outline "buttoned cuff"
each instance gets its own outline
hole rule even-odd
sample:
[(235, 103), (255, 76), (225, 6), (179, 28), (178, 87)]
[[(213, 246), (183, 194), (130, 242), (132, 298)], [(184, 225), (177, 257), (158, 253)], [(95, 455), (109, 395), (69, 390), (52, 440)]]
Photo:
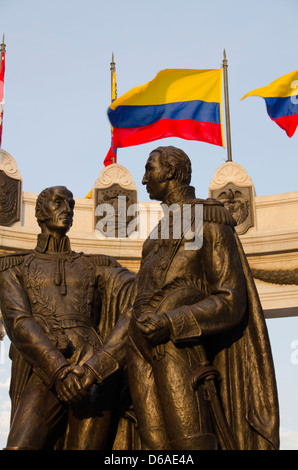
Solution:
[(44, 353), (41, 358), (36, 362), (33, 368), (34, 373), (39, 376), (39, 377), (47, 387), (51, 388), (53, 385), (58, 374), (62, 368), (69, 365), (68, 361), (64, 357), (59, 350)]
[(169, 323), (171, 334), (170, 336), (172, 341), (175, 343), (187, 341), (193, 341), (197, 339), (202, 335), (202, 331), (196, 319), (191, 310), (188, 306), (184, 306), (184, 307), (174, 310), (165, 313), (164, 315), (169, 319)]
[(117, 361), (108, 353), (102, 349), (96, 351), (92, 356), (84, 365), (90, 369), (96, 376), (98, 381), (101, 382), (117, 371), (119, 369), (119, 365)]

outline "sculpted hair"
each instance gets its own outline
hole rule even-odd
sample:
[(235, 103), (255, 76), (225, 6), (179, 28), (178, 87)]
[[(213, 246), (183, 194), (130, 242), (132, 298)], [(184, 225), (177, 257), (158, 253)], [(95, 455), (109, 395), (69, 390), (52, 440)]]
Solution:
[(35, 215), (38, 223), (40, 226), (40, 223), (45, 221), (48, 220), (48, 216), (44, 210), (44, 205), (47, 200), (49, 193), (51, 193), (53, 189), (57, 188), (65, 190), (72, 199), (73, 197), (73, 193), (64, 186), (52, 186), (54, 187), (45, 188), (38, 196), (36, 202), (35, 211)]
[(159, 161), (162, 167), (167, 171), (169, 164), (173, 165), (175, 169), (175, 174), (174, 178), (179, 182), (184, 185), (190, 184), (192, 170), (191, 166), (191, 162), (187, 154), (182, 150), (176, 147), (172, 146), (161, 146), (149, 153), (159, 153), (160, 157)]

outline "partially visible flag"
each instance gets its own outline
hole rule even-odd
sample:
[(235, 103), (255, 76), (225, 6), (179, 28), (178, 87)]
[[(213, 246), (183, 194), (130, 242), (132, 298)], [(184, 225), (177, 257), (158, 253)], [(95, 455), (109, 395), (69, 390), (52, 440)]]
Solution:
[(194, 70), (190, 69), (167, 69), (159, 72), (153, 80), (143, 85), (134, 88), (111, 103), (107, 114), (113, 127), (112, 142), (114, 148), (133, 146), (168, 137), (179, 137), (184, 139), (202, 141), (220, 146), (224, 146), (222, 118), (222, 85), (223, 69)]
[(4, 43), (2, 43), (1, 48), (1, 53), (0, 74), (0, 148), (1, 146), (2, 140), (3, 120), (3, 116), (4, 96), (4, 84), (5, 64), (5, 47)]
[(277, 79), (267, 86), (253, 90), (246, 94), (242, 99), (251, 96), (259, 96), (265, 99), (266, 106), (268, 115), (275, 123), (285, 131), (288, 137), (292, 137), (296, 130), (298, 123), (298, 70), (287, 74)]
[(117, 162), (117, 150), (112, 148), (112, 146), (111, 146), (104, 160), (104, 166), (108, 166), (109, 165)]

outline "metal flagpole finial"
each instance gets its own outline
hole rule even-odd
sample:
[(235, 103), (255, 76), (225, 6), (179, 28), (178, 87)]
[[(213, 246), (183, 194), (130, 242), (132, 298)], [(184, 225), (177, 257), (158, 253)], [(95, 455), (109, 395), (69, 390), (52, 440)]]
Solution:
[(112, 60), (110, 66), (111, 64), (110, 70), (114, 70), (115, 69), (114, 54), (112, 51)]
[(3, 37), (2, 42), (0, 46), (0, 52), (5, 52), (6, 48), (5, 41), (5, 36), (3, 32)]

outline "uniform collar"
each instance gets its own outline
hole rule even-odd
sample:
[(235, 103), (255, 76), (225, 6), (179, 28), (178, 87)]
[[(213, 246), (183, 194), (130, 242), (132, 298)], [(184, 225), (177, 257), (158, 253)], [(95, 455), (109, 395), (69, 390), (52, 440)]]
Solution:
[(58, 252), (71, 253), (71, 249), (70, 242), (69, 238), (66, 236), (61, 239), (60, 243), (58, 243), (56, 239), (50, 234), (46, 233), (39, 233), (38, 236), (36, 248), (36, 251), (41, 253), (50, 252)]
[(176, 203), (177, 204), (181, 204), (189, 202), (195, 199), (195, 189), (193, 186), (185, 185), (186, 186), (181, 186), (168, 193), (163, 203), (169, 206)]

